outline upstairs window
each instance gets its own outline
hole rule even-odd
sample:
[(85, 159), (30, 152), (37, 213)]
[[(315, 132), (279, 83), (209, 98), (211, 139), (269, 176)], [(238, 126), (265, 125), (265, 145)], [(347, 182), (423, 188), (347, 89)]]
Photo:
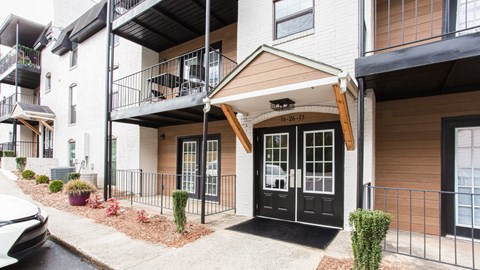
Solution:
[(278, 39), (314, 28), (314, 7), (313, 0), (274, 0), (274, 15), (275, 19), (274, 30), (275, 39)]
[(72, 42), (72, 45), (70, 61), (70, 67), (72, 68), (77, 66), (78, 58), (78, 43), (74, 42)]
[(49, 92), (51, 89), (51, 73), (47, 73), (45, 76), (45, 92)]
[(75, 92), (76, 84), (72, 84), (69, 89), (69, 124), (71, 125), (76, 124), (76, 103)]
[(456, 31), (465, 30), (467, 31), (459, 32), (459, 35), (471, 33), (478, 32), (480, 31), (480, 0), (457, 0), (457, 10)]

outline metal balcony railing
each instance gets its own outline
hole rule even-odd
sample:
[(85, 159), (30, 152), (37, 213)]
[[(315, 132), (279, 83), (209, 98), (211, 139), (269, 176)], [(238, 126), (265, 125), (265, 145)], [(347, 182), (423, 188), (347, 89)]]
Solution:
[(17, 51), (15, 45), (0, 61), (0, 75), (2, 74), (11, 68), (15, 66), (17, 59), (19, 65), (22, 65), (40, 69), (40, 51), (35, 50), (18, 44), (18, 57), (16, 57)]
[(132, 9), (139, 4), (145, 0), (116, 0), (114, 3), (114, 19), (115, 19), (121, 16), (127, 12)]
[[(12, 112), (16, 104), (16, 96), (17, 95), (13, 94), (11, 96), (5, 97), (1, 100), (0, 101), (0, 118), (4, 117), (5, 116), (9, 116)], [(34, 95), (22, 94), (18, 94), (18, 101), (21, 102), (31, 104), (38, 104), (38, 100), (36, 96)]]
[(5, 157), (26, 157), (35, 158), (39, 157), (38, 143), (36, 142), (18, 141), (16, 143), (10, 142), (0, 143), (0, 151), (2, 152), (2, 156)]
[[(371, 48), (367, 48), (364, 56), (402, 47), (418, 45), (448, 38), (452, 38), (480, 31), (480, 0), (447, 0), (443, 1), (435, 0), (378, 0), (370, 1), (362, 0), (365, 4), (365, 13), (361, 15), (365, 25), (364, 30), (368, 28), (367, 26), (373, 25), (373, 31), (374, 41)], [(374, 7), (367, 6), (367, 3), (371, 3)]]
[[(368, 184), (364, 186), (365, 208), (380, 210), (392, 214), (392, 224), (383, 245), (385, 251), (470, 269), (480, 269), (480, 244), (478, 240), (480, 227), (480, 194), (477, 190), (470, 192), (455, 192), (435, 190), (425, 190), (401, 188), (372, 186)], [(452, 223), (448, 229), (445, 224), (450, 217)]]
[[(118, 79), (113, 82), (112, 97), (112, 110), (117, 110), (140, 106), (144, 104), (155, 102), (168, 102), (169, 99), (185, 96), (205, 91), (205, 79), (204, 54), (203, 50), (188, 53), (152, 66), (135, 73), (122, 78)], [(213, 49), (210, 51), (209, 84), (209, 91), (216, 87), (237, 65), (237, 63)]]

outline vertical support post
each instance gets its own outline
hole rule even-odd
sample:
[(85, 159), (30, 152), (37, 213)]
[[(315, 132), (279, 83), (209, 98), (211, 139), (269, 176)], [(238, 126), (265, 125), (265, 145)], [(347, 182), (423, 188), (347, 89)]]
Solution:
[[(10, 112), (10, 114), (18, 100), (18, 63), (19, 57), (18, 59), (19, 53), (19, 25), (17, 21), (16, 28), (16, 37), (15, 58), (15, 100), (14, 104), (11, 104), (12, 108), (9, 108)], [(16, 157), (17, 149), (17, 119), (14, 119), (13, 122), (12, 140), (13, 142), (13, 150)]]
[(113, 72), (110, 68), (110, 49), (112, 41), (111, 38), (111, 31), (112, 23), (111, 25), (112, 5), (112, 0), (107, 0), (107, 35), (106, 58), (105, 85), (105, 127), (104, 150), (104, 200), (108, 199), (111, 195), (110, 179), (111, 167), (109, 162), (111, 153), (110, 150), (111, 131), (109, 121), (110, 123), (110, 93), (109, 89), (110, 85), (109, 81), (110, 79), (110, 72)]
[(363, 57), (365, 53), (365, 33), (364, 29), (365, 21), (365, 0), (360, 0), (358, 1), (359, 19), (359, 27), (358, 31), (359, 31), (358, 35), (359, 41), (358, 39), (359, 49), (359, 57)]
[(363, 78), (359, 78), (358, 81), (358, 114), (357, 119), (358, 117), (357, 126), (357, 208), (362, 208), (363, 196), (362, 188), (364, 179), (363, 180), (364, 166), (364, 95), (365, 95)]

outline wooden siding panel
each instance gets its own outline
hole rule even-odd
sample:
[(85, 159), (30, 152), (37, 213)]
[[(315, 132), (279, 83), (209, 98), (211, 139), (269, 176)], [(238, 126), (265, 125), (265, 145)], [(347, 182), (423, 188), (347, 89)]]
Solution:
[[(441, 117), (448, 117), (480, 114), (480, 91), (430, 97), (381, 102), (376, 104), (376, 160), (375, 185), (383, 187), (404, 188), (426, 190), (441, 190)], [(438, 234), (440, 227), (438, 214), (439, 210), (438, 195), (434, 194), (427, 194), (426, 208), (427, 233)], [(413, 193), (412, 207), (414, 210), (412, 219), (414, 232), (423, 233), (423, 193)], [(396, 228), (396, 195), (394, 191), (388, 191), (385, 202), (382, 192), (377, 191), (375, 197), (377, 209), (383, 210), (384, 202), (389, 206), (387, 210), (393, 214), (393, 221), (392, 228)], [(403, 191), (399, 191), (399, 209), (400, 229), (409, 230), (409, 194)]]
[[(380, 0), (377, 3), (376, 10), (375, 45), (375, 49), (379, 49), (423, 39), (438, 35), (442, 33), (443, 8), (443, 0), (408, 0), (402, 1)], [(429, 40), (417, 43), (413, 45), (407, 45), (392, 49), (381, 51), (384, 52), (414, 46), (439, 40), (439, 38)], [(415, 12), (415, 2), (417, 2), (417, 12)], [(404, 2), (403, 15), (402, 12), (402, 2)], [(388, 2), (390, 2), (390, 12), (388, 6)], [(390, 14), (390, 21), (387, 19)]]
[(262, 52), (227, 84), (214, 96), (217, 98), (244, 93), (286, 85), (305, 81), (330, 77), (331, 75), (307, 66), (266, 52)]

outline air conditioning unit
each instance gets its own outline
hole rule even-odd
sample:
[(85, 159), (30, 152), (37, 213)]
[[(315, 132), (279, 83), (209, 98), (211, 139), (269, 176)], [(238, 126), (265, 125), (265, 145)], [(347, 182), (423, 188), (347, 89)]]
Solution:
[(57, 168), (52, 168), (51, 171), (50, 179), (55, 180), (62, 180), (65, 184), (68, 180), (68, 176), (71, 172), (75, 172), (75, 168), (73, 167), (55, 167)]
[(81, 173), (80, 175), (80, 179), (91, 183), (92, 184), (96, 187), (97, 187), (97, 173)]

